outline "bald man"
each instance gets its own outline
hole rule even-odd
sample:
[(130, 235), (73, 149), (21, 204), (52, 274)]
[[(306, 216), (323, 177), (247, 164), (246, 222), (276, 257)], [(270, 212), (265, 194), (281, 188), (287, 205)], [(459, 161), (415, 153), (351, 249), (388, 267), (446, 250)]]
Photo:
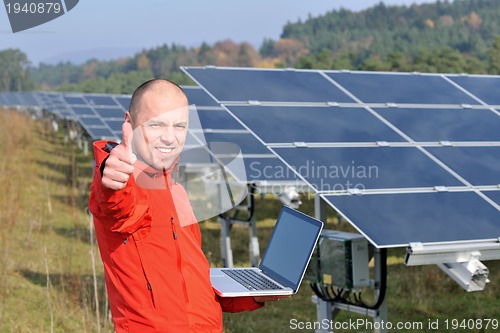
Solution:
[(201, 233), (184, 188), (172, 180), (172, 172), (176, 167), (186, 139), (188, 123), (188, 100), (181, 88), (173, 82), (155, 78), (144, 83), (135, 90), (122, 127), (123, 137), (120, 144), (100, 140), (94, 143), (94, 156), (96, 164), (89, 202), (89, 208), (93, 215), (97, 239), (105, 271), (105, 278), (111, 310), (116, 332), (153, 333), (182, 332), (222, 332), (222, 311), (237, 312), (257, 309), (264, 304), (251, 297), (231, 298), (221, 298), (215, 294), (210, 283), (209, 264), (201, 248)]

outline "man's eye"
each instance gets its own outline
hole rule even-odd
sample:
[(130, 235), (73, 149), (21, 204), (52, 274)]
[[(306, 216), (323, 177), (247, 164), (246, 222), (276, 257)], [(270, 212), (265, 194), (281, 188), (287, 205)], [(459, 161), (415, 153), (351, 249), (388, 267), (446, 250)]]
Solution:
[(186, 127), (186, 125), (184, 124), (176, 124), (175, 127), (179, 129), (185, 129)]

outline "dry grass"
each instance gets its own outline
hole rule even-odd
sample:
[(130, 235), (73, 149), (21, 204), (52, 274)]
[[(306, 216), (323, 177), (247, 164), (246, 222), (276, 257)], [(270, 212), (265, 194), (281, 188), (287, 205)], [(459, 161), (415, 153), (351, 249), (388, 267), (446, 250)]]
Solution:
[[(2, 157), (0, 164), (0, 219), (1, 229), (0, 332), (97, 332), (99, 327), (107, 327), (110, 333), (110, 324), (97, 323), (96, 319), (90, 251), (96, 252), (95, 248), (91, 249), (87, 215), (85, 209), (90, 168), (89, 157), (82, 157), (73, 145), (65, 145), (60, 137), (51, 132), (46, 123), (33, 121), (29, 115), (13, 111), (0, 110), (0, 153)], [(104, 297), (101, 267), (97, 267), (100, 296), (99, 301), (103, 302)]]

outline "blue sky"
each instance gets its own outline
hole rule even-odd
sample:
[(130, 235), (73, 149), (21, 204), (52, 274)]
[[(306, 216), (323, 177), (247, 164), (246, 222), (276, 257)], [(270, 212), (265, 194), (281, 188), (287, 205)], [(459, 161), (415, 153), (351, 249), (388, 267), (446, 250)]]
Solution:
[[(288, 22), (295, 22), (299, 19), (306, 19), (308, 15), (317, 16), (330, 10), (344, 8), (356, 11), (371, 7), (381, 0), (311, 0), (307, 1), (271, 0), (238, 1), (232, 0), (188, 0), (176, 1), (154, 0), (80, 0), (75, 8), (59, 18), (34, 28), (22, 32), (12, 33), (4, 6), (0, 6), (0, 50), (11, 48), (21, 49), (35, 65), (41, 61), (46, 62), (63, 59), (76, 61), (95, 56), (131, 55), (142, 49), (147, 49), (165, 44), (176, 43), (187, 46), (195, 46), (204, 41), (210, 43), (225, 39), (230, 39), (236, 42), (248, 41), (258, 48), (265, 38), (278, 39), (284, 25)], [(430, 3), (436, 0), (383, 0), (386, 5), (409, 5), (413, 3)]]

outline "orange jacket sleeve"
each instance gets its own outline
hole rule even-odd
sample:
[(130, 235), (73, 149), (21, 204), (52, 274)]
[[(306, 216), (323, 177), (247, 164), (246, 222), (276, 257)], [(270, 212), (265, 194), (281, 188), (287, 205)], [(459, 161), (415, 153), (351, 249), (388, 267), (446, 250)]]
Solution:
[(94, 144), (94, 158), (96, 163), (94, 171), (94, 180), (92, 184), (91, 196), (94, 197), (89, 208), (94, 215), (111, 217), (116, 222), (110, 227), (112, 231), (126, 234), (130, 234), (142, 227), (148, 226), (151, 222), (151, 218), (147, 201), (140, 197), (134, 190), (134, 179), (131, 177), (125, 188), (117, 191), (102, 187), (101, 177), (102, 167), (109, 154), (106, 147), (113, 142), (103, 141), (96, 141)]

